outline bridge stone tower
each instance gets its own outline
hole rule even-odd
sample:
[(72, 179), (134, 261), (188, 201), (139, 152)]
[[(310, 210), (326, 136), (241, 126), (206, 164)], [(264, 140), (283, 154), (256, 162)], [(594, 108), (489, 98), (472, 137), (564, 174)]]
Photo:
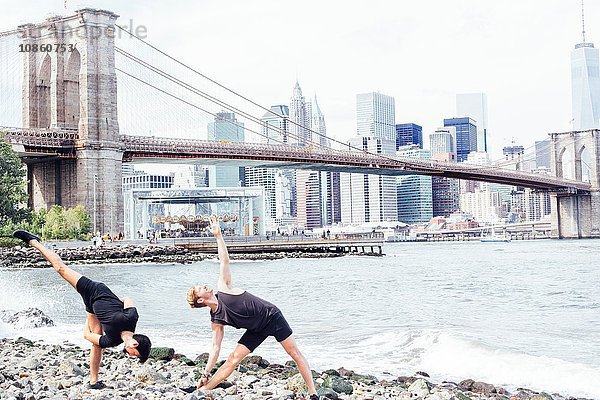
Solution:
[[(30, 206), (35, 209), (45, 208), (57, 204), (69, 207), (82, 204), (90, 215), (90, 221), (93, 229), (115, 233), (123, 230), (123, 204), (121, 176), (122, 154), (117, 116), (117, 88), (114, 43), (116, 14), (108, 11), (92, 9), (83, 9), (68, 17), (52, 17), (41, 23), (20, 25), (24, 45), (30, 45), (32, 51), (24, 53), (23, 127), (77, 130), (79, 137), (76, 147), (76, 159), (46, 159), (28, 165)], [(51, 51), (41, 51), (42, 45), (51, 46)], [(38, 51), (33, 51), (35, 44)]]
[(551, 133), (551, 163), (554, 174), (558, 177), (581, 181), (589, 181), (592, 188), (590, 193), (557, 193), (552, 196), (553, 235), (560, 238), (583, 238), (600, 237), (600, 130), (595, 130)]

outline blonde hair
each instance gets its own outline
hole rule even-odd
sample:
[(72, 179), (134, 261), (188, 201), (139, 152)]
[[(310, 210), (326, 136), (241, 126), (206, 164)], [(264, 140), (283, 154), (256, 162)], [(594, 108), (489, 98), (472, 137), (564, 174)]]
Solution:
[(198, 297), (195, 292), (195, 287), (191, 287), (187, 292), (186, 299), (191, 308), (199, 308), (207, 306), (205, 305), (207, 304), (197, 302), (198, 298)]

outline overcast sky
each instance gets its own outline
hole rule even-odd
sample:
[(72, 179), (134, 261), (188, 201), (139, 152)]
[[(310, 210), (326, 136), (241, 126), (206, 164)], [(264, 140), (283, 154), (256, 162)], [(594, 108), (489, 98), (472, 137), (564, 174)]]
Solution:
[[(317, 93), (320, 106), (325, 116), (329, 135), (344, 140), (356, 133), (355, 98), (357, 93), (377, 91), (396, 97), (396, 123), (414, 122), (423, 126), (426, 134), (443, 125), (442, 118), (455, 116), (455, 97), (457, 93), (484, 92), (488, 95), (489, 137), (493, 158), (501, 154), (501, 148), (512, 140), (527, 147), (544, 138), (548, 132), (569, 130), (571, 117), (570, 52), (581, 39), (581, 12), (579, 0), (521, 0), (517, 1), (457, 0), (405, 1), (401, 0), (337, 1), (225, 0), (67, 1), (66, 11), (63, 0), (1, 0), (0, 31), (11, 29), (21, 23), (40, 21), (52, 14), (67, 14), (84, 7), (108, 9), (120, 15), (119, 24), (144, 25), (147, 29), (147, 40), (207, 74), (265, 105), (288, 104), (297, 77), (306, 96)], [(587, 39), (600, 45), (600, 3), (586, 3)]]

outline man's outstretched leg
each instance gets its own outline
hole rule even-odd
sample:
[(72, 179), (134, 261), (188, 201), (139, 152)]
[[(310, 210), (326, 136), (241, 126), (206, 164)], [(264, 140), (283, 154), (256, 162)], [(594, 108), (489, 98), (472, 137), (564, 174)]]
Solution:
[(290, 335), (289, 337), (282, 341), (280, 343), (289, 355), (290, 355), (297, 365), (299, 371), (308, 388), (309, 394), (312, 395), (316, 393), (315, 387), (311, 370), (308, 362), (304, 356), (303, 356), (294, 340), (293, 336)]
[(215, 374), (204, 386), (199, 389), (203, 390), (208, 389), (213, 389), (217, 386), (228, 377), (234, 371), (237, 366), (251, 351), (245, 346), (239, 343), (234, 350), (229, 356), (225, 363), (219, 368)]
[(76, 289), (77, 282), (82, 275), (68, 267), (67, 267), (59, 256), (53, 251), (42, 245), (40, 239), (36, 236), (26, 231), (18, 230), (13, 233), (14, 237), (22, 240), (26, 243), (40, 251), (45, 258), (60, 275)]

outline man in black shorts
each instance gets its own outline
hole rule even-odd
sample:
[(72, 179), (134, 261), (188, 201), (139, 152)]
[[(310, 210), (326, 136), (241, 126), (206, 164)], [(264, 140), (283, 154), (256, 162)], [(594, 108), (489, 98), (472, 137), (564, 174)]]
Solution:
[[(279, 309), (274, 305), (241, 289), (232, 287), (229, 255), (221, 233), (219, 222), (213, 215), (210, 219), (210, 229), (217, 240), (220, 263), (220, 271), (218, 283), (218, 293), (213, 293), (212, 289), (205, 285), (194, 286), (188, 290), (187, 300), (192, 308), (206, 307), (210, 309), (212, 336), (212, 345), (204, 372), (198, 384), (201, 390), (212, 389), (228, 377), (245, 357), (256, 349), (267, 337), (272, 336), (279, 342), (296, 363), (299, 370), (308, 388), (311, 400), (318, 399), (309, 364), (298, 348), (292, 335), (292, 330)], [(227, 360), (210, 379), (210, 373), (218, 358), (223, 337), (225, 325), (246, 329), (234, 351), (229, 356)]]
[(92, 347), (90, 355), (90, 389), (100, 389), (106, 386), (98, 379), (98, 375), (102, 352), (103, 348), (112, 347), (125, 343), (124, 352), (131, 356), (138, 357), (141, 363), (146, 361), (150, 353), (151, 343), (147, 336), (134, 333), (138, 319), (138, 313), (131, 299), (126, 297), (121, 300), (103, 283), (93, 281), (71, 269), (67, 267), (56, 253), (42, 245), (39, 238), (26, 231), (18, 230), (12, 235), (39, 250), (56, 271), (70, 284), (75, 288), (82, 297), (86, 308), (87, 315), (84, 327), (84, 338), (92, 343)]

